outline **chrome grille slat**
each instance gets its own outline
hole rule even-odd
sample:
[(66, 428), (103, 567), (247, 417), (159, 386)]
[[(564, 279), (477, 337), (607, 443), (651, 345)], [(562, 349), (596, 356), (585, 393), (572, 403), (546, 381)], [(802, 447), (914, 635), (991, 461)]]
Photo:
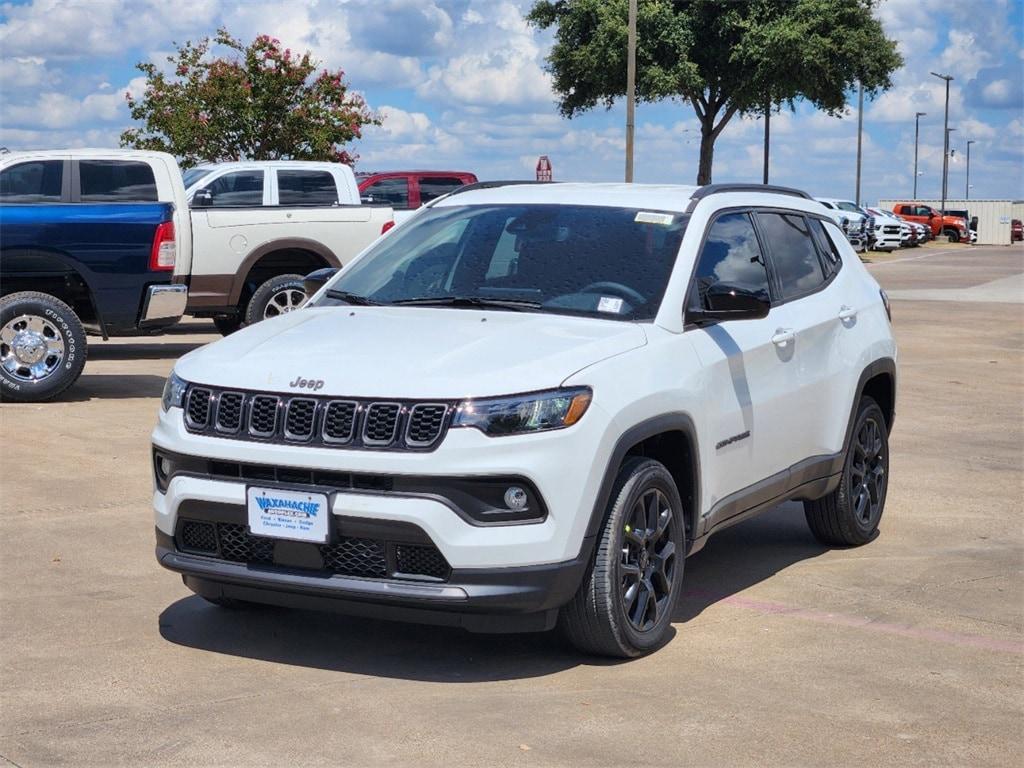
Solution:
[(332, 448), (408, 451), (431, 451), (442, 441), (447, 431), (456, 402), (452, 402), (338, 398), (327, 396), (228, 390), (202, 385), (190, 385), (185, 398), (185, 426), (189, 432), (227, 439), (294, 444), (300, 443)]

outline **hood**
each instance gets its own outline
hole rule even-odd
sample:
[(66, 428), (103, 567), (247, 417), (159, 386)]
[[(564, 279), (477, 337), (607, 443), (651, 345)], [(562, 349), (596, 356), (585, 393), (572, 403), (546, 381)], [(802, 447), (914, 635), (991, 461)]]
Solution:
[(341, 307), (309, 308), (264, 321), (186, 355), (175, 365), (176, 374), (189, 381), (213, 386), (284, 392), (314, 392), (289, 385), (299, 379), (324, 382), (317, 395), (410, 399), (479, 397), (516, 393), (557, 387), (569, 376), (587, 366), (646, 344), (646, 336), (641, 326), (626, 322), (523, 312), (414, 307)]

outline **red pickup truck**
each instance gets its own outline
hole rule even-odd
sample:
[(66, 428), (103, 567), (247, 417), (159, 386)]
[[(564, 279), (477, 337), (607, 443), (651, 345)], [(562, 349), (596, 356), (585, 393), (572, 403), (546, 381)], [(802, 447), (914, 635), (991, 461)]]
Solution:
[(966, 222), (962, 217), (949, 215), (943, 217), (940, 212), (930, 206), (915, 202), (906, 202), (893, 205), (893, 212), (905, 220), (920, 223), (930, 227), (934, 238), (944, 233), (951, 242), (970, 241), (970, 235)]
[(376, 173), (357, 173), (356, 176), (361, 199), (364, 204), (388, 205), (397, 211), (406, 210), (414, 210), (434, 199), (467, 184), (475, 183), (479, 180), (473, 173), (457, 171), (391, 171)]

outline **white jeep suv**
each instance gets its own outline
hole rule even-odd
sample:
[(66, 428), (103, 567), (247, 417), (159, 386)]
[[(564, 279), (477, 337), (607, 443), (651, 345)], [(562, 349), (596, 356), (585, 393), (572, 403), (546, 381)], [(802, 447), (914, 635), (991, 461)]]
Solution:
[(896, 382), (896, 354), (885, 297), (824, 208), (801, 192), (759, 185), (661, 186), (610, 184), (522, 184), (489, 182), (440, 198), (372, 245), (319, 289), (303, 309), (256, 325), (182, 357), (167, 383), (153, 441), (157, 558), (195, 592), (217, 605), (263, 602), (497, 631), (562, 629), (582, 651), (626, 658), (651, 651), (666, 639), (682, 584), (685, 557), (700, 550), (711, 534), (789, 499), (803, 500), (811, 531), (824, 543), (847, 546), (872, 541), (885, 505)]

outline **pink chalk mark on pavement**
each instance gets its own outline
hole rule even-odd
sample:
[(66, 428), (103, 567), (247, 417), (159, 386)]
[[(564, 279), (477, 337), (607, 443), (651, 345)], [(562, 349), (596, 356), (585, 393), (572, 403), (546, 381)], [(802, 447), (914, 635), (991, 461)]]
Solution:
[[(736, 595), (719, 598), (719, 602), (771, 615), (783, 615), (814, 622), (875, 631), (903, 637), (995, 651), (1024, 654), (1024, 642), (951, 632), (942, 630), (877, 621), (867, 618), (794, 607), (778, 603), (755, 600)], [(714, 598), (715, 594), (702, 590), (685, 591), (682, 598), (693, 597)]]

